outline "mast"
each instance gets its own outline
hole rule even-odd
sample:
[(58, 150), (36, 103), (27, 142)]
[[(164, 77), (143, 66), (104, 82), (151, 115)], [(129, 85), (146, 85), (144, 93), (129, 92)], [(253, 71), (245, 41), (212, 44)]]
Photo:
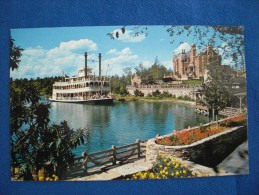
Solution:
[(86, 51), (84, 57), (85, 55), (85, 79), (87, 79), (87, 56), (88, 56)]
[(101, 79), (101, 53), (99, 53), (99, 79)]

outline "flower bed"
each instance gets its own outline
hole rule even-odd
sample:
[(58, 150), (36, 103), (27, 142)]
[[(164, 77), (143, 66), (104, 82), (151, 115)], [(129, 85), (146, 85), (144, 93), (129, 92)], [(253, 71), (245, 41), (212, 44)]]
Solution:
[(231, 117), (212, 123), (198, 127), (187, 129), (180, 131), (176, 131), (170, 134), (151, 139), (147, 141), (146, 148), (146, 159), (150, 161), (154, 160), (160, 154), (171, 155), (181, 159), (193, 162), (200, 164), (204, 166), (213, 167), (215, 166), (227, 157), (233, 150), (247, 139), (247, 134), (246, 115), (241, 115), (239, 116)]
[(245, 124), (247, 120), (247, 116), (245, 115), (237, 115), (239, 116), (230, 117), (226, 119), (224, 119), (217, 123), (211, 123), (211, 124), (193, 128), (191, 129), (187, 129), (180, 131), (175, 131), (172, 136), (166, 137), (160, 138), (162, 139), (157, 139), (156, 142), (157, 144), (171, 146), (188, 145), (205, 138), (228, 130), (232, 127), (241, 126)]
[(207, 173), (200, 173), (198, 174), (191, 170), (186, 167), (185, 163), (174, 157), (171, 157), (163, 155), (158, 155), (158, 156), (154, 165), (152, 169), (147, 171), (138, 172), (128, 179), (158, 179), (175, 178), (198, 177), (209, 176), (210, 174), (206, 172)]

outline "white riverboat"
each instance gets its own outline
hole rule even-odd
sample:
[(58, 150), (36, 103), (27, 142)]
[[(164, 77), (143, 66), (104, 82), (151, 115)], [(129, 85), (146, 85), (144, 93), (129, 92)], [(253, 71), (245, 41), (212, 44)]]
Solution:
[(100, 75), (96, 76), (92, 74), (92, 69), (87, 67), (87, 53), (85, 53), (85, 68), (79, 70), (77, 75), (72, 77), (62, 77), (62, 81), (53, 83), (52, 98), (51, 96), (50, 101), (56, 102), (75, 103), (100, 104), (112, 104), (113, 100), (111, 92), (110, 80), (107, 76), (101, 76), (101, 54), (99, 54), (99, 74)]

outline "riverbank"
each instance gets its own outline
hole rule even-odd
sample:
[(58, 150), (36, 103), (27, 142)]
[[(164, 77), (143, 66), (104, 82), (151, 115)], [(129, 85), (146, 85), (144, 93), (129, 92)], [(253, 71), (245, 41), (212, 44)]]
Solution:
[(151, 97), (143, 97), (130, 95), (122, 96), (117, 94), (115, 95), (114, 96), (114, 101), (117, 102), (127, 102), (138, 101), (155, 102), (169, 102), (183, 104), (187, 104), (193, 106), (195, 105), (195, 101), (192, 101), (179, 98), (169, 98)]

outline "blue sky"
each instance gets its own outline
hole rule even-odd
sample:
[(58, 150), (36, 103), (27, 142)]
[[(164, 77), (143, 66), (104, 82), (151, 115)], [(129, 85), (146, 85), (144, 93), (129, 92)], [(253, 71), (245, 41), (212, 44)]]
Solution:
[[(62, 71), (69, 76), (76, 75), (77, 70), (84, 67), (84, 52), (88, 52), (89, 59), (97, 61), (95, 63), (91, 62), (88, 63), (95, 74), (98, 74), (98, 54), (102, 52), (102, 74), (105, 75), (109, 63), (109, 68), (108, 75), (123, 75), (123, 68), (127, 67), (131, 67), (133, 72), (135, 67), (142, 63), (145, 67), (149, 67), (154, 63), (156, 56), (160, 63), (167, 67), (172, 69), (172, 61), (173, 53), (177, 53), (183, 49), (189, 50), (190, 45), (196, 41), (192, 37), (182, 36), (170, 37), (166, 30), (165, 26), (148, 26), (148, 36), (141, 35), (137, 37), (133, 37), (134, 31), (134, 26), (126, 26), (126, 32), (117, 39), (111, 39), (107, 34), (121, 28), (123, 26), (99, 26), (95, 27), (75, 27), (53, 28), (41, 28), (11, 29), (11, 36), (15, 41), (15, 45), (19, 46), (24, 49), (19, 69), (11, 72), (11, 77), (16, 78), (31, 78), (55, 76), (62, 76)], [(169, 43), (174, 40), (173, 44)], [(143, 29), (144, 26), (138, 29)]]

